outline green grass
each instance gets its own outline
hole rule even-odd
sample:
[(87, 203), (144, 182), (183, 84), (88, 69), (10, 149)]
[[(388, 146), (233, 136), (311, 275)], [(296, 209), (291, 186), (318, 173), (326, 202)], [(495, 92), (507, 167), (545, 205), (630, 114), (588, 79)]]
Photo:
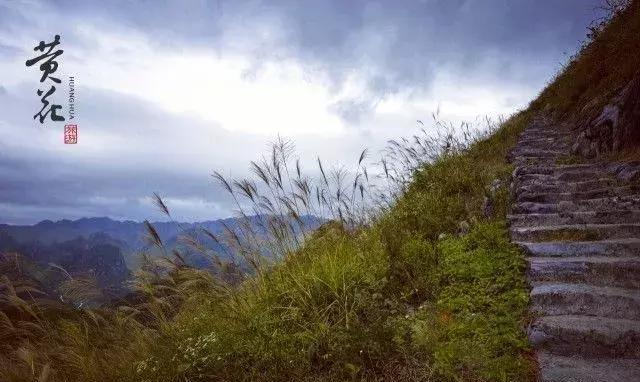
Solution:
[(442, 283), (437, 302), (439, 338), (433, 339), (430, 334), (425, 335), (422, 331), (416, 331), (415, 337), (418, 344), (425, 340), (434, 350), (435, 368), (449, 379), (506, 381), (529, 380), (533, 372), (532, 365), (527, 354), (528, 344), (522, 332), (529, 299), (526, 283), (522, 276), (525, 266), (523, 254), (509, 242), (504, 225), (499, 222), (477, 224), (468, 235), (461, 238), (448, 238), (439, 243), (441, 254), (440, 274)]

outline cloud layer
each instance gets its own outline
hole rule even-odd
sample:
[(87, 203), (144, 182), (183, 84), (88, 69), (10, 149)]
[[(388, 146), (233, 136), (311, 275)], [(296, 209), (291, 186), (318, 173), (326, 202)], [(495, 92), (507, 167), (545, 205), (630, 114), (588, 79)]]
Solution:
[[(295, 140), (303, 162), (310, 165), (318, 154), (332, 163), (350, 163), (363, 147), (379, 150), (387, 139), (414, 132), (416, 119), (426, 120), (438, 106), (445, 118), (458, 121), (484, 115), (508, 114), (524, 106), (544, 85), (583, 38), (586, 26), (594, 17), (597, 0), (537, 1), (478, 0), (368, 1), (200, 1), (182, 2), (0, 1), (0, 137), (0, 222), (27, 223), (50, 219), (102, 216), (136, 220), (159, 217), (148, 200), (153, 191), (165, 196), (180, 220), (200, 220), (225, 217), (233, 213), (230, 202), (210, 180), (212, 170), (239, 176), (245, 175), (248, 162), (258, 158), (278, 133)], [(38, 70), (24, 66), (38, 40), (50, 40), (55, 33), (62, 36), (61, 72), (75, 76), (80, 145), (63, 146), (61, 125), (40, 126), (30, 119), (40, 102), (36, 95)], [(58, 96), (64, 101), (64, 83)]]

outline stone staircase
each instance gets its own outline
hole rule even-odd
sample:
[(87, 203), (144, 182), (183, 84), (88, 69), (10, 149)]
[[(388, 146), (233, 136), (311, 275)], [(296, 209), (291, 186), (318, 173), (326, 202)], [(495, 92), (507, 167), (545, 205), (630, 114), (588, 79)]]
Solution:
[(531, 285), (531, 311), (534, 318), (529, 329), (529, 338), (535, 350), (540, 369), (539, 381), (551, 382), (640, 381), (640, 188), (633, 184), (622, 182), (613, 175), (607, 165), (602, 163), (558, 164), (560, 158), (570, 151), (571, 137), (569, 133), (552, 129), (538, 120), (522, 133), (509, 157), (515, 166), (512, 188), (514, 203), (509, 220), (512, 240), (526, 250), (528, 265), (528, 278)]

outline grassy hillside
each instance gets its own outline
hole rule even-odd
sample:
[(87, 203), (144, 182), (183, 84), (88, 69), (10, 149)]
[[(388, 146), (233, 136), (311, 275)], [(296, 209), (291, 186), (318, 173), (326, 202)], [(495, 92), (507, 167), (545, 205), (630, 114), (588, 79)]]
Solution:
[[(616, 15), (526, 110), (514, 115), (489, 134), (459, 147), (442, 146), (434, 160), (422, 164), (411, 173), (411, 182), (398, 199), (374, 219), (341, 219), (344, 211), (337, 207), (340, 218), (326, 224), (306, 239), (301, 247), (286, 243), (287, 255), (275, 264), (257, 265), (254, 277), (236, 277), (229, 283), (185, 265), (178, 256), (163, 266), (149, 263), (140, 271), (136, 280), (137, 295), (114, 306), (90, 310), (56, 303), (35, 291), (33, 281), (22, 279), (17, 256), (4, 256), (0, 303), (0, 381), (256, 381), (526, 381), (534, 379), (535, 369), (524, 332), (527, 322), (528, 291), (524, 277), (524, 255), (508, 241), (505, 218), (509, 201), (508, 179), (512, 169), (505, 159), (517, 136), (541, 110), (551, 111), (565, 120), (582, 112), (595, 95), (613, 93), (638, 69), (639, 1)], [(275, 197), (295, 216), (298, 211), (282, 193), (286, 187), (276, 181)], [(241, 189), (248, 198), (262, 203), (251, 183), (226, 184)], [(288, 169), (274, 166), (278, 177)], [(256, 173), (269, 179), (256, 164)], [(360, 208), (350, 208), (352, 218)], [(301, 181), (300, 190), (310, 190)], [(256, 242), (258, 249), (266, 243)]]
[[(523, 329), (528, 296), (523, 275), (524, 262), (521, 253), (508, 242), (504, 221), (507, 199), (506, 179), (511, 170), (504, 159), (517, 134), (528, 121), (528, 114), (522, 113), (509, 120), (492, 136), (461, 152), (444, 155), (434, 163), (420, 168), (407, 192), (390, 211), (370, 227), (346, 231), (338, 224), (328, 224), (280, 264), (231, 291), (209, 288), (192, 294), (175, 318), (168, 323), (161, 340), (138, 366), (137, 373), (144, 380), (387, 380), (391, 378), (406, 380), (529, 380), (532, 370)], [(502, 185), (494, 193), (496, 218), (484, 218), (481, 209), (487, 186), (495, 179), (503, 179)], [(470, 222), (470, 233), (458, 236), (457, 232), (461, 221)]]
[(594, 25), (590, 34), (590, 38), (583, 46), (580, 52), (572, 58), (565, 68), (544, 90), (531, 106), (532, 110), (540, 111), (546, 109), (554, 114), (558, 119), (576, 122), (583, 122), (596, 116), (615, 94), (621, 90), (634, 76), (640, 75), (640, 18), (640, 2), (636, 0), (610, 0), (605, 2), (612, 17)]
[[(528, 296), (523, 275), (524, 262), (521, 253), (508, 242), (504, 219), (508, 199), (507, 178), (511, 170), (505, 161), (506, 152), (531, 116), (522, 112), (504, 123), (495, 133), (461, 149), (446, 151), (433, 163), (418, 168), (408, 189), (395, 205), (371, 225), (346, 229), (337, 222), (327, 224), (308, 238), (303, 247), (288, 255), (277, 265), (261, 269), (257, 275), (237, 285), (224, 284), (205, 273), (175, 262), (163, 270), (147, 268), (137, 276), (142, 300), (115, 309), (87, 310), (65, 308), (55, 314), (35, 308), (18, 288), (3, 303), (14, 306), (14, 312), (8, 312), (4, 332), (16, 341), (4, 345), (3, 379), (16, 380), (45, 377), (52, 380), (113, 381), (238, 380), (390, 380), (529, 380), (533, 371), (523, 330)], [(494, 201), (494, 217), (484, 217), (482, 205), (486, 195)], [(31, 335), (18, 331), (18, 326), (28, 324), (39, 328)], [(11, 280), (5, 280), (5, 291), (10, 287)]]

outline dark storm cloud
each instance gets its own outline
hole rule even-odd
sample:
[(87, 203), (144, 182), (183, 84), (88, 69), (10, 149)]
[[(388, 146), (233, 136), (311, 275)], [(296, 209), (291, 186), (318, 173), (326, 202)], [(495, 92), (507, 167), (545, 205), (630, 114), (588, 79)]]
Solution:
[[(200, 46), (218, 50), (220, 54), (236, 49), (245, 51), (255, 57), (256, 63), (292, 58), (329, 73), (335, 87), (353, 70), (367, 70), (369, 90), (376, 96), (412, 88), (428, 87), (436, 69), (443, 66), (470, 76), (486, 75), (508, 80), (539, 82), (540, 75), (559, 63), (563, 53), (574, 49), (584, 37), (587, 24), (596, 17), (596, 7), (601, 0), (433, 0), (411, 1), (402, 0), (374, 1), (355, 0), (301, 1), (296, 0), (268, 1), (123, 1), (79, 1), (56, 0), (50, 8), (63, 10), (78, 20), (96, 20), (101, 23), (125, 26), (148, 34), (160, 49), (180, 50), (187, 46)], [(276, 39), (262, 36), (259, 31), (265, 26), (276, 31)], [(491, 68), (482, 67), (486, 73), (476, 73), (476, 66), (488, 60), (492, 62)]]

